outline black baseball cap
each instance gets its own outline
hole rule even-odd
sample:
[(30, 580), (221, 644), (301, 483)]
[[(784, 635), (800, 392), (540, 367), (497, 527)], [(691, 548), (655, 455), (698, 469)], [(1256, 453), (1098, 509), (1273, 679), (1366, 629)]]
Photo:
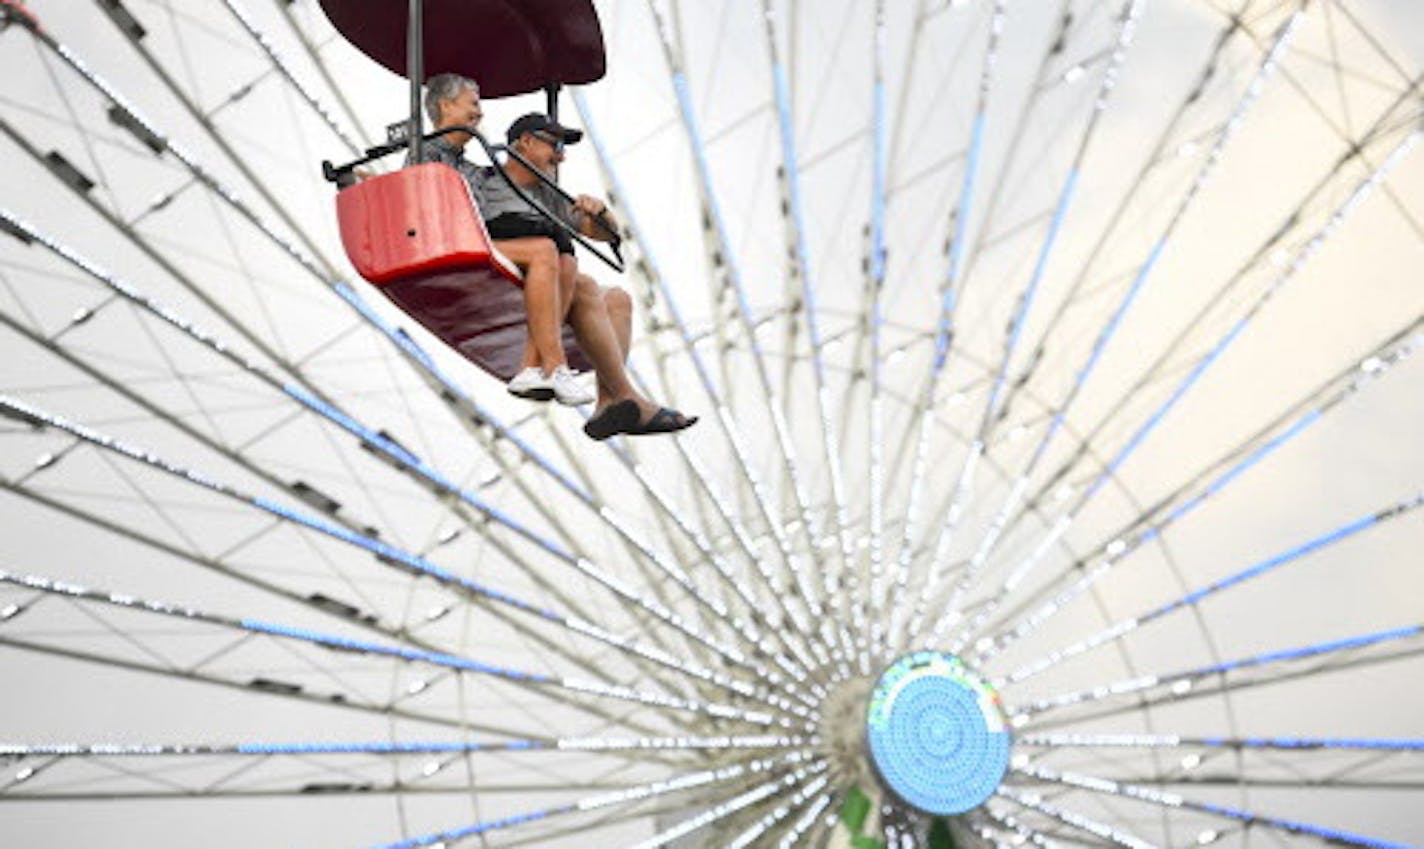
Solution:
[(515, 120), (509, 127), (506, 135), (507, 141), (511, 144), (525, 133), (542, 132), (559, 139), (566, 144), (574, 144), (581, 140), (584, 134), (581, 130), (562, 126), (545, 114), (539, 113), (529, 113)]

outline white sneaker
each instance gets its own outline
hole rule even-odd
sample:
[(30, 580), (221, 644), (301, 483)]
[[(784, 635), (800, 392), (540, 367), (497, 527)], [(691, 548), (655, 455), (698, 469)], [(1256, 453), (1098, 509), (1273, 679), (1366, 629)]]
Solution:
[(529, 400), (540, 401), (548, 401), (554, 398), (556, 393), (550, 381), (538, 367), (529, 367), (522, 370), (511, 379), (507, 385), (507, 389), (510, 394)]
[(588, 387), (580, 382), (576, 373), (571, 370), (565, 365), (561, 364), (555, 368), (553, 372), (547, 379), (547, 384), (551, 389), (554, 397), (561, 404), (567, 406), (578, 406), (594, 402), (596, 396)]

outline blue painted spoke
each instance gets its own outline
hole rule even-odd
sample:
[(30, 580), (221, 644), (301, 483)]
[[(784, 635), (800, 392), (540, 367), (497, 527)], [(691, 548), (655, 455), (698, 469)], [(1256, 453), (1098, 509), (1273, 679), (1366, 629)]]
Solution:
[(1271, 666), (1292, 661), (1333, 655), (1417, 638), (1424, 633), (1424, 626), (1411, 625), (1246, 656), (1177, 672), (1142, 676), (1109, 683), (1096, 687), (1038, 699), (1023, 706), (1009, 709), (1011, 714), (1031, 717), (1053, 710), (1141, 692), (1180, 682), (1189, 683), (1235, 671)]
[[(1068, 659), (1118, 640), (1150, 622), (1194, 605), (1209, 597), (1293, 563), (1306, 556), (1424, 506), (1424, 494), (1413, 499), (1373, 512), (1295, 546), (1139, 615), (1119, 620), (1089, 637), (1060, 649), (1041, 659), (1022, 665), (1004, 678), (1006, 682), (1017, 683), (1051, 668)], [(1187, 504), (1200, 503), (1199, 499), (1194, 499)]]
[(1116, 782), (1090, 776), (1041, 768), (1030, 767), (1016, 770), (1020, 774), (1044, 781), (1086, 789), (1096, 792), (1146, 803), (1160, 807), (1186, 809), (1215, 815), (1281, 832), (1321, 838), (1337, 844), (1375, 849), (1415, 849), (1407, 845), (1299, 821), (1280, 818), (1237, 808), (1196, 801), (1177, 794), (1167, 793), (1143, 786)]

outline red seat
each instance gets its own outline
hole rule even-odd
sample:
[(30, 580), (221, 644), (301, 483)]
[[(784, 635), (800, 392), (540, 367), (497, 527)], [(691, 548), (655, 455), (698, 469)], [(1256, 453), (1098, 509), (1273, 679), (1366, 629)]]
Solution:
[[(425, 163), (363, 181), (337, 193), (337, 212), (343, 246), (357, 272), (421, 325), (472, 362), (506, 382), (518, 371), (527, 331), (520, 270), (493, 247), (464, 180), (454, 169), (439, 163)], [(571, 367), (587, 370), (591, 367), (565, 327), (563, 344)]]

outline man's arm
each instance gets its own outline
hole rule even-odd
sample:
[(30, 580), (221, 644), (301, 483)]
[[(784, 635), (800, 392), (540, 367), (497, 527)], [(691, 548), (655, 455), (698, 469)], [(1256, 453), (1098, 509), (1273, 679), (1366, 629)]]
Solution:
[[(579, 195), (574, 201), (572, 208), (579, 232), (586, 237), (605, 242), (613, 241), (619, 228), (619, 222), (603, 201), (590, 195)], [(601, 215), (607, 227), (597, 219)]]

